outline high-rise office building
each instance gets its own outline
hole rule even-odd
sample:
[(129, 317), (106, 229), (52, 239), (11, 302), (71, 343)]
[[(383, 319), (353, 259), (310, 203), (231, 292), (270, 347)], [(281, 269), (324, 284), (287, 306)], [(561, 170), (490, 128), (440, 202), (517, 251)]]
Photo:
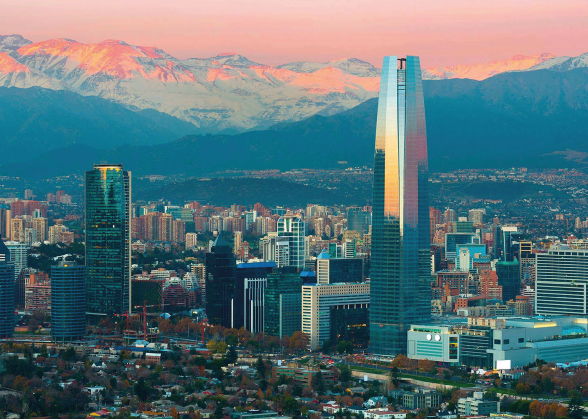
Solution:
[(11, 226), (12, 214), (10, 206), (0, 202), (0, 238), (4, 238), (9, 239), (11, 235)]
[(553, 245), (547, 253), (536, 253), (536, 279), (535, 302), (535, 313), (541, 315), (588, 315), (588, 250), (582, 249), (572, 249), (565, 245)]
[(361, 283), (341, 283), (326, 285), (315, 284), (302, 286), (302, 330), (309, 338), (309, 349), (315, 350), (322, 346), (325, 341), (331, 340), (333, 335), (332, 320), (337, 317), (339, 326), (344, 328), (345, 317), (337, 314), (341, 311), (349, 310), (364, 309), (364, 318), (362, 322), (365, 332), (363, 336), (367, 336), (368, 322), (368, 309), (370, 302), (370, 282)]
[(485, 209), (470, 209), (468, 213), (468, 221), (472, 222), (474, 226), (479, 226), (483, 224), (486, 211)]
[(505, 303), (511, 300), (516, 300), (517, 295), (519, 295), (521, 289), (520, 272), (520, 268), (518, 260), (516, 260), (510, 262), (498, 261), (496, 264), (496, 272), (498, 281), (498, 285), (502, 286), (503, 292), (503, 300)]
[(28, 247), (23, 243), (18, 242), (14, 241), (9, 241), (5, 243), (5, 244), (10, 253), (10, 261), (14, 264), (15, 280), (23, 270), (27, 268), (28, 264), (27, 258), (28, 256)]
[(198, 234), (193, 232), (191, 233), (186, 233), (185, 240), (185, 246), (186, 250), (192, 250), (197, 249), (198, 244), (197, 246)]
[(277, 269), (267, 275), (266, 287), (264, 293), (265, 306), (264, 315), (264, 333), (268, 335), (281, 337), (290, 336), (295, 332), (301, 330), (302, 301), (302, 297), (301, 293), (303, 281), (296, 268), (284, 268)]
[(430, 243), (427, 144), (423, 93), (419, 58), (414, 56), (399, 59), (395, 56), (384, 57), (378, 106), (374, 168), (371, 259), (370, 350), (376, 354), (392, 355), (406, 352), (406, 334), (411, 325), (429, 320), (430, 315), (431, 296), (430, 283)]
[(287, 238), (289, 242), (289, 261), (288, 266), (293, 266), (302, 269), (304, 268), (305, 252), (305, 232), (306, 226), (304, 221), (300, 216), (292, 215), (284, 215), (278, 220), (277, 227), (278, 238)]
[(210, 253), (206, 254), (205, 262), (206, 276), (206, 312), (210, 324), (215, 325), (221, 325), (225, 327), (231, 327), (232, 321), (232, 303), (235, 292), (236, 270), (236, 262), (232, 251), (232, 247), (223, 237), (219, 235), (213, 244)]
[(85, 267), (72, 262), (61, 261), (57, 266), (52, 266), (51, 271), (51, 335), (54, 340), (60, 342), (72, 341), (80, 339), (84, 337), (86, 330), (86, 274)]
[(317, 275), (317, 283), (323, 285), (335, 283), (342, 283), (363, 282), (363, 260), (358, 258), (341, 258), (335, 259), (330, 257), (329, 253), (323, 250), (317, 257), (315, 271)]
[(14, 315), (15, 308), (15, 267), (11, 260), (11, 255), (9, 250), (1, 239), (0, 241), (0, 338), (10, 337), (14, 334), (15, 314)]
[(231, 327), (235, 328), (239, 328), (243, 327), (253, 334), (263, 332), (264, 328), (264, 297), (268, 274), (272, 272), (276, 267), (276, 262), (254, 262), (250, 263), (241, 263), (237, 265), (234, 298), (232, 302), (232, 320)]
[(356, 231), (362, 234), (367, 233), (371, 224), (371, 212), (362, 210), (361, 208), (351, 208), (348, 210), (347, 217), (348, 222), (347, 226), (347, 230), (351, 230)]
[(131, 237), (130, 219), (131, 185), (131, 174), (120, 165), (95, 164), (92, 171), (86, 171), (85, 182), (86, 271), (87, 297), (87, 312), (93, 321), (103, 316), (114, 313), (121, 314), (130, 309)]

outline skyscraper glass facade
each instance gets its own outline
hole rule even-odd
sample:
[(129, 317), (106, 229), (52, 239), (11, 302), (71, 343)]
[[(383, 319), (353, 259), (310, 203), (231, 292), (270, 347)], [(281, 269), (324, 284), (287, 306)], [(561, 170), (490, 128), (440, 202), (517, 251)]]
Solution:
[(86, 330), (86, 308), (85, 267), (78, 265), (74, 262), (62, 262), (57, 266), (52, 266), (51, 271), (51, 335), (55, 341), (62, 342), (77, 340), (84, 337)]
[(130, 309), (130, 268), (131, 256), (130, 215), (131, 187), (130, 172), (124, 171), (122, 165), (106, 165), (96, 164), (91, 172), (87, 170), (85, 180), (85, 208), (86, 226), (87, 312), (89, 316), (101, 316), (113, 313), (121, 314)]
[(206, 311), (209, 323), (213, 325), (221, 325), (225, 327), (232, 327), (233, 313), (233, 301), (235, 293), (236, 269), (236, 263), (231, 246), (223, 237), (219, 235), (212, 246), (210, 253), (206, 253), (205, 261), (206, 267)]
[(420, 62), (418, 57), (409, 56), (405, 59), (390, 56), (384, 58), (380, 89), (377, 119), (373, 193), (371, 271), (370, 348), (374, 354), (392, 355), (406, 352), (406, 333), (411, 325), (428, 320), (430, 316), (430, 256), (427, 142)]
[(303, 281), (296, 269), (292, 268), (284, 268), (268, 274), (265, 291), (264, 329), (264, 333), (273, 336), (277, 336), (281, 338), (284, 336), (290, 336), (295, 332), (301, 330), (302, 296), (301, 295), (302, 285)]
[(15, 267), (11, 260), (10, 252), (1, 239), (0, 240), (0, 338), (10, 337), (14, 334), (15, 316)]
[(277, 228), (278, 237), (286, 237), (289, 241), (289, 266), (293, 266), (302, 269), (304, 268), (305, 252), (305, 223), (300, 216), (286, 215), (278, 219)]

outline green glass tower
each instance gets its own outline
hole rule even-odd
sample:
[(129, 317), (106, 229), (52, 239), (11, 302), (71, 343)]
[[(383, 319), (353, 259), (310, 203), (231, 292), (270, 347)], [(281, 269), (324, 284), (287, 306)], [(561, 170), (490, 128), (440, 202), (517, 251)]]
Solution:
[(85, 267), (78, 265), (74, 262), (68, 262), (62, 261), (56, 266), (52, 266), (51, 271), (51, 335), (54, 340), (60, 342), (74, 341), (83, 338), (86, 332), (86, 300)]
[(427, 321), (430, 316), (430, 253), (427, 146), (423, 92), (419, 57), (412, 56), (399, 59), (395, 56), (384, 57), (380, 88), (377, 119), (374, 167), (371, 262), (370, 331), (370, 349), (374, 354), (393, 355), (407, 352), (407, 331), (411, 325)]
[(110, 314), (120, 314), (130, 310), (131, 244), (130, 228), (131, 172), (124, 171), (122, 165), (95, 164), (92, 171), (86, 171), (85, 182), (86, 257), (86, 280), (87, 312), (90, 322)]
[(268, 335), (281, 337), (290, 336), (295, 332), (301, 330), (302, 300), (301, 294), (303, 281), (296, 269), (290, 268), (283, 268), (275, 270), (267, 275), (267, 279), (264, 298), (264, 333)]

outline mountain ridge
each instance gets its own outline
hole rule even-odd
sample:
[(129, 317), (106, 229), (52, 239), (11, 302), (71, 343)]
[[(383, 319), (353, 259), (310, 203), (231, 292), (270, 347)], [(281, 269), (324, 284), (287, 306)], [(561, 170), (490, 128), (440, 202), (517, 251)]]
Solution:
[[(584, 167), (588, 160), (588, 67), (562, 72), (544, 70), (504, 73), (482, 81), (459, 79), (423, 81), (425, 102), (430, 169), (435, 172), (462, 168), (535, 167)], [(197, 176), (206, 176), (229, 170), (344, 169), (348, 167), (372, 166), (373, 160), (377, 102), (376, 97), (348, 110), (330, 116), (314, 115), (301, 121), (279, 123), (265, 130), (250, 131), (234, 135), (198, 135), (186, 136), (167, 143), (148, 146), (135, 142), (104, 150), (95, 150), (72, 144), (67, 150), (53, 150), (31, 161), (24, 167), (6, 164), (0, 168), (2, 174), (23, 175), (35, 168), (40, 176), (47, 177), (82, 171), (93, 163), (107, 160), (122, 162), (140, 176), (150, 174)], [(45, 168), (46, 161), (55, 163)]]
[[(130, 109), (154, 109), (195, 125), (202, 132), (243, 132), (251, 129), (266, 128), (277, 123), (302, 120), (315, 114), (330, 115), (352, 108), (378, 95), (380, 69), (367, 62), (354, 58), (335, 59), (322, 63), (300, 61), (276, 65), (267, 65), (253, 61), (237, 53), (223, 53), (207, 58), (179, 59), (157, 47), (149, 46), (135, 46), (121, 40), (110, 39), (95, 43), (82, 43), (65, 37), (33, 42), (20, 35), (0, 35), (0, 86), (26, 88), (35, 86), (57, 90), (67, 90), (86, 96), (96, 96), (126, 106)], [(529, 56), (515, 56), (508, 59), (470, 65), (431, 68), (423, 70), (423, 78), (450, 79), (467, 77), (480, 80), (505, 71), (525, 71), (541, 65), (556, 67), (551, 61), (560, 59), (546, 53)]]

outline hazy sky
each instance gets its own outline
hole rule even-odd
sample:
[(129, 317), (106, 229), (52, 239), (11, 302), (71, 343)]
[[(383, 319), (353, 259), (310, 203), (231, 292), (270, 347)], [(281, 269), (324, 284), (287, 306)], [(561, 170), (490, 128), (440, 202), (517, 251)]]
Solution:
[(134, 45), (156, 46), (179, 58), (212, 56), (222, 52), (236, 52), (268, 65), (300, 60), (324, 61), (346, 57), (361, 58), (379, 66), (384, 55), (420, 55), (424, 66), (474, 63), (509, 57), (516, 54), (532, 54), (548, 52), (558, 55), (577, 55), (588, 51), (588, 0), (403, 0), (117, 0), (0, 0), (0, 34), (18, 33), (34, 42), (63, 36), (82, 42), (97, 42), (107, 39), (120, 39)]

